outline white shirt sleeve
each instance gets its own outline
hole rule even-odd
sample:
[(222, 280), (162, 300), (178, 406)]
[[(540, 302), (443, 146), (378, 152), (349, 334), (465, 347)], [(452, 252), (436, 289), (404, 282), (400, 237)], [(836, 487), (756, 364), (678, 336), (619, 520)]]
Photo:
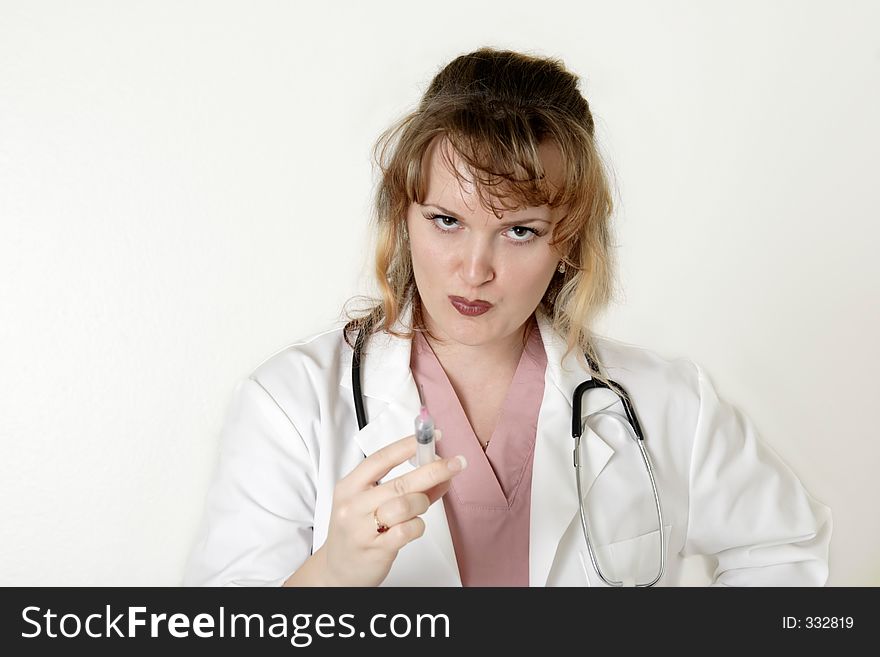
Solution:
[(793, 472), (761, 438), (751, 420), (734, 407), (719, 398), (710, 380), (698, 365), (694, 364), (697, 370), (700, 398), (700, 408), (692, 452), (689, 480), (690, 495), (688, 529), (682, 555), (703, 554), (718, 560), (711, 586), (824, 586), (828, 577), (828, 559), (832, 525), (831, 511), (807, 492)]
[(208, 491), (202, 523), (185, 568), (183, 584), (187, 586), (280, 586), (311, 554), (316, 487), (315, 468), (306, 445), (293, 423), (261, 384), (252, 377), (236, 384), (220, 437), (220, 457), (213, 480)]

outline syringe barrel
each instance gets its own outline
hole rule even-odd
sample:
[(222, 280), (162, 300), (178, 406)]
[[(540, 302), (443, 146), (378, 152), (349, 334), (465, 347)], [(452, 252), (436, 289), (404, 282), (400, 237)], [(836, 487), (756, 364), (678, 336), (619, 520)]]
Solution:
[(415, 422), (415, 435), (418, 444), (428, 444), (434, 439), (434, 423), (432, 418), (429, 415), (426, 421), (420, 417), (416, 417)]

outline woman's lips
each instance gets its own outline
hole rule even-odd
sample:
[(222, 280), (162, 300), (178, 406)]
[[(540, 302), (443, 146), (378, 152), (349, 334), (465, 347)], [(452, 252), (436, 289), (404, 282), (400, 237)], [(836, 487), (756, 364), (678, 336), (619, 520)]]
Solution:
[(483, 314), (492, 308), (493, 304), (482, 300), (470, 301), (464, 298), (450, 295), (449, 298), (452, 304), (460, 314), (467, 316), (475, 316)]

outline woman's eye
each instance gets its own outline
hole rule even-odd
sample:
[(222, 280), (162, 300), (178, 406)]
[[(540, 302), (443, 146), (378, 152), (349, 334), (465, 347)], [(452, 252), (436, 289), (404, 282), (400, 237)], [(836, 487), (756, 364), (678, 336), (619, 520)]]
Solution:
[(532, 228), (521, 226), (513, 226), (508, 230), (516, 236), (511, 240), (517, 245), (529, 244), (534, 241), (544, 234)]
[(426, 219), (430, 221), (434, 227), (443, 232), (452, 232), (445, 229), (452, 228), (457, 220), (451, 217), (434, 213), (428, 213), (424, 215)]

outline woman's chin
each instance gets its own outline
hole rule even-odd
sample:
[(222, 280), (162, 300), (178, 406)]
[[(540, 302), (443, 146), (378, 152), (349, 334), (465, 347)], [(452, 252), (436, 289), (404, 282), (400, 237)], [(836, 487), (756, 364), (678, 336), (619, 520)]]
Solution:
[(489, 343), (496, 337), (492, 328), (489, 324), (479, 322), (479, 318), (460, 317), (452, 317), (448, 323), (440, 328), (449, 339), (460, 344), (470, 346), (478, 346)]

